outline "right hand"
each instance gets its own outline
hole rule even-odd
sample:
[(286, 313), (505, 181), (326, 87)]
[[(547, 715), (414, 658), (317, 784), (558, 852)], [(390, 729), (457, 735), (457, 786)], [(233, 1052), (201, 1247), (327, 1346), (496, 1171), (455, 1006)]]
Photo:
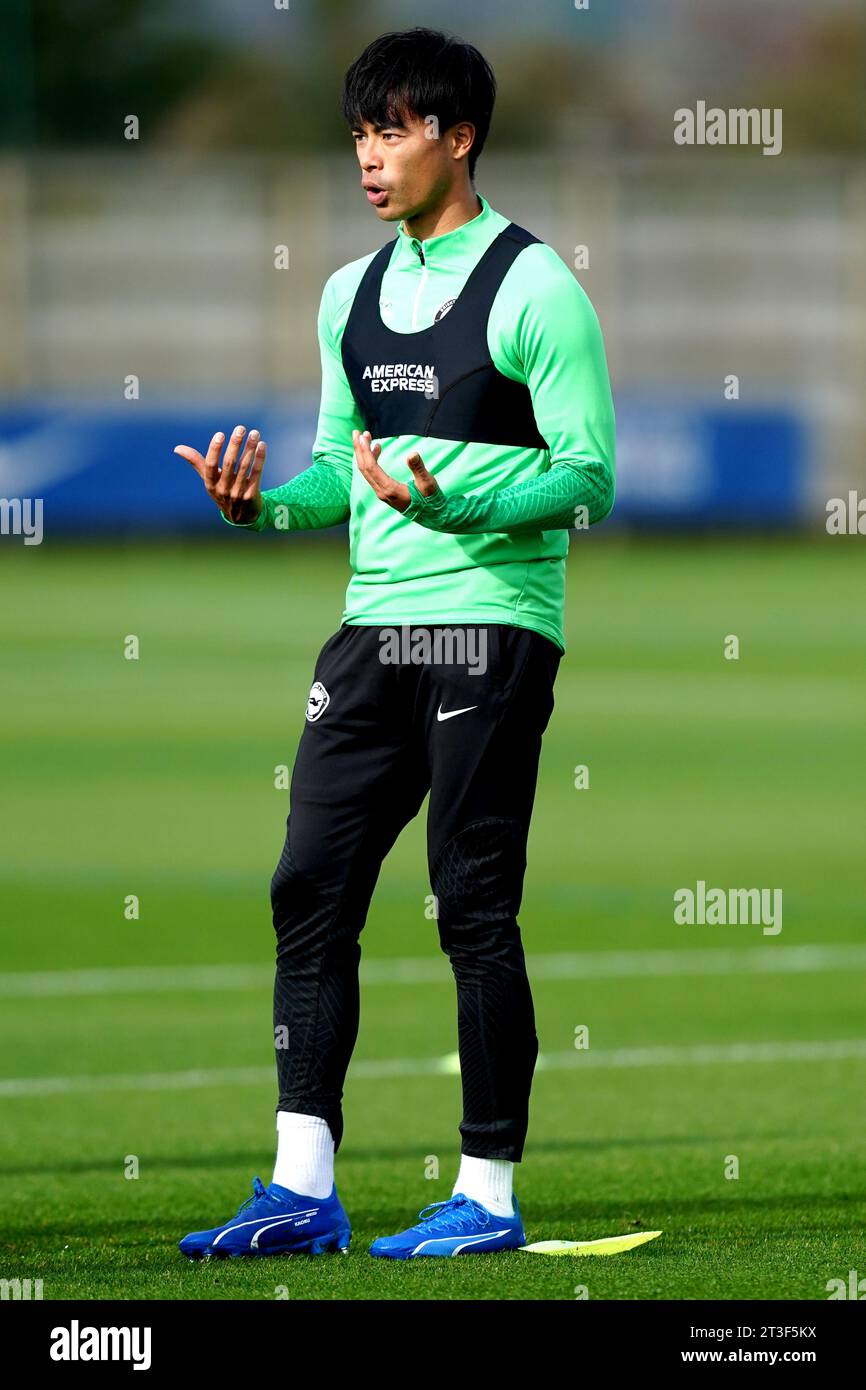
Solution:
[(220, 456), (225, 437), (220, 431), (213, 436), (206, 457), (190, 446), (178, 445), (173, 451), (190, 462), (204, 482), (208, 494), (227, 518), (235, 524), (249, 524), (255, 521), (262, 508), (260, 480), (266, 457), (267, 445), (260, 439), (258, 430), (251, 430), (241, 453), (246, 429), (241, 424), (233, 430), (220, 467)]

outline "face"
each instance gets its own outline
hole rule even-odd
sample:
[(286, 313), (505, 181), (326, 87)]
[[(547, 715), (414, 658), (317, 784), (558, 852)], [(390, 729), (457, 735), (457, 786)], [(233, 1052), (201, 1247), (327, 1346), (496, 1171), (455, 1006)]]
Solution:
[(362, 175), (362, 182), (367, 198), (380, 220), (389, 222), (417, 217), (434, 209), (443, 199), (466, 168), (466, 159), (474, 134), (473, 125), (462, 122), (434, 138), (435, 125), (418, 117), (405, 116), (403, 122), (377, 127), (365, 123), (352, 131)]

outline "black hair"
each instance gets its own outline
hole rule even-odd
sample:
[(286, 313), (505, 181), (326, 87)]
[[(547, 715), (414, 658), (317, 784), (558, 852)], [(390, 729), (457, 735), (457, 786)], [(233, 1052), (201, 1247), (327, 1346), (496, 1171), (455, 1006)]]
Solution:
[(467, 157), (470, 179), (487, 138), (496, 94), (496, 83), (493, 70), (476, 47), (433, 29), (419, 27), (384, 34), (370, 43), (349, 68), (345, 76), (341, 104), (342, 115), (352, 129), (360, 128), (366, 122), (376, 127), (403, 122), (407, 116), (425, 117), (435, 114), (442, 132), (461, 121), (471, 122), (475, 129), (475, 139)]

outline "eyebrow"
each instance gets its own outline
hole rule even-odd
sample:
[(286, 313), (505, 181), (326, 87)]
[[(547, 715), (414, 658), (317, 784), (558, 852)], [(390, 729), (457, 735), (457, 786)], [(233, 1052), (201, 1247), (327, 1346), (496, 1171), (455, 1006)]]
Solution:
[(404, 123), (398, 120), (393, 120), (382, 123), (370, 122), (362, 122), (356, 123), (352, 126), (352, 130), (360, 131), (365, 124), (370, 125), (375, 132), (379, 132), (386, 129), (396, 129), (407, 130), (408, 128)]

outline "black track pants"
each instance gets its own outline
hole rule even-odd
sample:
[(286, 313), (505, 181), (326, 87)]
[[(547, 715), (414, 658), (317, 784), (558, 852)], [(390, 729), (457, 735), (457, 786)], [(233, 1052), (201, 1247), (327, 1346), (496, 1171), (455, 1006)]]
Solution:
[(344, 625), (324, 646), (317, 661), (313, 690), (293, 772), (286, 842), (270, 886), (277, 948), (274, 1018), (280, 1109), (323, 1116), (339, 1148), (343, 1130), (341, 1097), (359, 1022), (359, 939), (383, 858), (430, 790), (427, 832), (428, 863), (441, 947), (449, 957), (457, 987), (459, 1052), (463, 1092), (462, 1153), (520, 1161), (527, 1129), (529, 1093), (538, 1049), (533, 1007), (517, 920), (541, 740), (553, 707), (553, 685), (561, 654), (557, 646), (534, 631), (503, 625), (390, 629)]

